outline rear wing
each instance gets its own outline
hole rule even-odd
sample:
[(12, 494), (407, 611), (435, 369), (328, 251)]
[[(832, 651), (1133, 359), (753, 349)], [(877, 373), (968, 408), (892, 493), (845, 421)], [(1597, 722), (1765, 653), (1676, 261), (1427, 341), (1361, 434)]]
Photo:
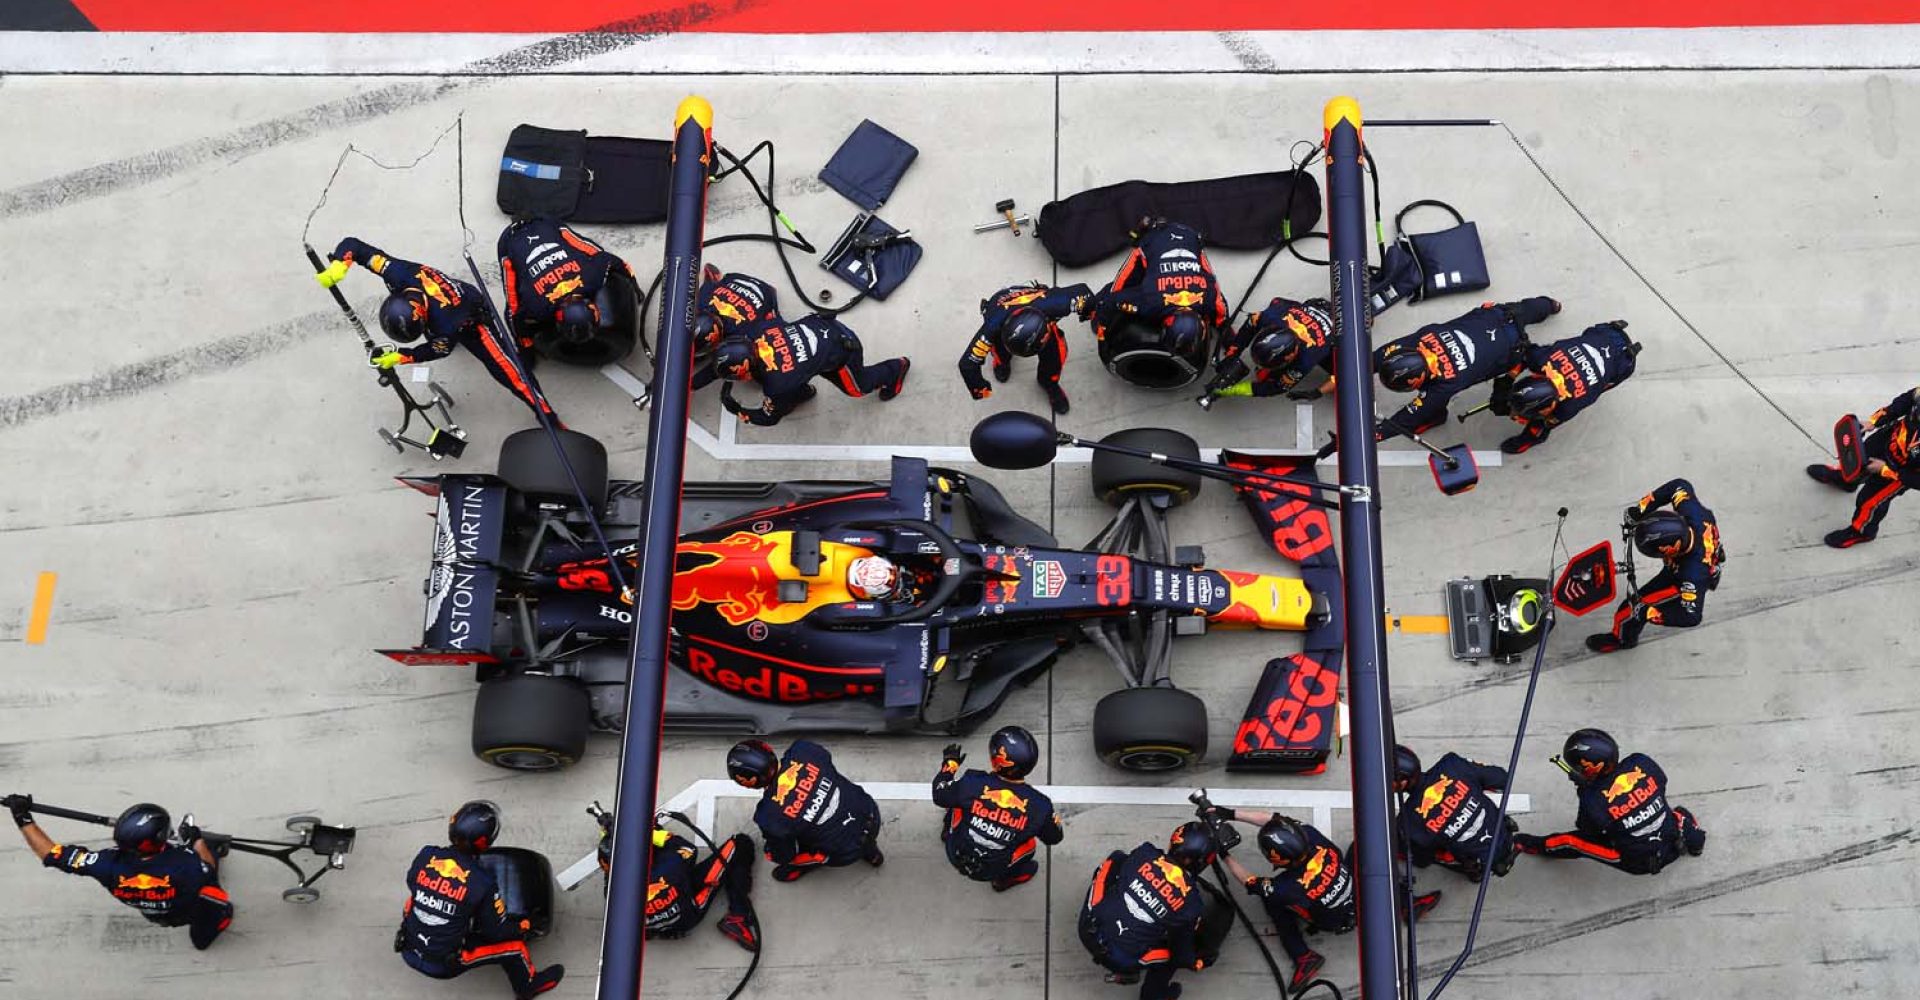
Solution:
[(410, 480), (406, 484), (438, 498), (429, 570), (424, 586), (425, 611), (421, 646), (410, 650), (381, 650), (383, 655), (407, 665), (496, 663), (491, 651), (501, 538), (505, 525), (506, 485), (492, 475), (454, 474), (440, 477), (432, 490)]

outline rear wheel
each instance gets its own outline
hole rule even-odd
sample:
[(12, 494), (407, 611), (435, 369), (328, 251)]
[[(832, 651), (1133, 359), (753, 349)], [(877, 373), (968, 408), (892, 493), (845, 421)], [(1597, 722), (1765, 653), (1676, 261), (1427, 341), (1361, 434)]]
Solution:
[(1176, 770), (1192, 765), (1204, 756), (1207, 745), (1207, 717), (1204, 703), (1196, 695), (1166, 686), (1123, 689), (1105, 696), (1096, 705), (1092, 722), (1096, 753), (1106, 762), (1124, 770), (1155, 772)]
[[(1177, 506), (1194, 498), (1200, 490), (1203, 478), (1191, 471), (1168, 467), (1135, 457), (1096, 451), (1090, 464), (1094, 491), (1107, 502), (1119, 506), (1131, 495), (1142, 493), (1163, 493)], [(1160, 428), (1135, 428), (1114, 433), (1102, 438), (1101, 442), (1188, 460), (1199, 460), (1199, 447), (1194, 439), (1181, 432)]]
[(539, 674), (511, 674), (481, 683), (475, 702), (471, 745), (476, 757), (506, 769), (535, 771), (557, 769), (575, 763), (584, 753), (590, 723), (589, 694), (584, 686), (570, 678)]
[[(543, 428), (529, 428), (508, 436), (501, 444), (498, 473), (503, 480), (531, 499), (573, 505), (578, 503), (571, 479)], [(575, 431), (560, 429), (556, 433), (581, 488), (596, 511), (604, 505), (608, 486), (608, 463), (605, 447), (592, 437)]]

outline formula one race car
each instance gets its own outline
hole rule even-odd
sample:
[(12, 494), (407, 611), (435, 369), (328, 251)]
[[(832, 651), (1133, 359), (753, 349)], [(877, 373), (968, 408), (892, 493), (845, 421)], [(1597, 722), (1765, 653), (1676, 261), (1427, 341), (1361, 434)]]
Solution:
[[(877, 482), (686, 483), (676, 564), (666, 722), (669, 727), (734, 735), (792, 732), (965, 733), (989, 717), (1015, 685), (1033, 682), (1067, 646), (1089, 640), (1118, 663), (1130, 685), (1100, 700), (1092, 723), (1097, 753), (1116, 766), (1147, 771), (1180, 767), (1205, 754), (1208, 716), (1199, 698), (1171, 686), (1171, 639), (1213, 627), (1305, 630), (1330, 621), (1329, 599), (1296, 579), (1204, 568), (1200, 549), (1171, 547), (1164, 515), (1198, 493), (1200, 477), (1126, 456), (1097, 454), (1092, 466), (1094, 489), (1120, 510), (1085, 548), (1063, 547), (980, 478), (896, 456), (889, 480)], [(605, 449), (586, 435), (562, 431), (563, 446), (605, 531), (621, 574), (594, 540), (566, 471), (542, 430), (528, 430), (504, 441), (497, 475), (455, 474), (402, 481), (439, 500), (422, 646), (381, 652), (402, 663), (475, 665), (480, 683), (472, 731), (473, 752), (497, 766), (534, 770), (564, 766), (581, 757), (589, 730), (618, 731), (623, 718), (632, 614), (614, 580), (630, 576), (641, 483), (607, 480)], [(1144, 451), (1198, 456), (1194, 441), (1176, 432), (1142, 428), (1108, 438)]]

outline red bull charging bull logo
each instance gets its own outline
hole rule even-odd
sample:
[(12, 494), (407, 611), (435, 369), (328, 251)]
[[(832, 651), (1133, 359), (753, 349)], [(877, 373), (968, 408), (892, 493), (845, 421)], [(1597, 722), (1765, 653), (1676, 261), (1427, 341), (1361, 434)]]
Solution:
[(729, 624), (738, 626), (754, 619), (768, 606), (777, 591), (779, 576), (771, 561), (782, 546), (777, 539), (748, 532), (736, 532), (717, 542), (682, 542), (677, 550), (672, 602), (674, 611), (687, 611), (707, 604)]

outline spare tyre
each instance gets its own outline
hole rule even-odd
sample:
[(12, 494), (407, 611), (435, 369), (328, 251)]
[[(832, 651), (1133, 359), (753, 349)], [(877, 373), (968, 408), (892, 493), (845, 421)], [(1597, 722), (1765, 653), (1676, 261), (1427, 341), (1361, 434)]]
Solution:
[[(1202, 477), (1193, 471), (1174, 468), (1126, 455), (1094, 451), (1091, 472), (1094, 491), (1106, 502), (1119, 507), (1129, 496), (1140, 493), (1165, 493), (1175, 506), (1188, 502), (1200, 492)], [(1199, 447), (1193, 438), (1181, 432), (1162, 428), (1135, 428), (1114, 433), (1102, 438), (1100, 442), (1195, 461), (1199, 459)]]
[(1149, 772), (1177, 770), (1194, 764), (1204, 756), (1208, 738), (1208, 720), (1203, 700), (1186, 691), (1169, 687), (1141, 687), (1118, 690), (1104, 697), (1095, 706), (1092, 727), (1096, 752), (1106, 763), (1125, 770)]
[(592, 302), (598, 321), (586, 336), (575, 338), (563, 335), (549, 322), (535, 335), (536, 348), (541, 355), (563, 364), (597, 367), (622, 360), (633, 350), (638, 336), (639, 296), (637, 285), (632, 278), (616, 268)]
[(1098, 344), (1098, 353), (1103, 363), (1116, 377), (1138, 387), (1159, 390), (1174, 390), (1190, 385), (1201, 375), (1211, 351), (1212, 336), (1201, 337), (1184, 352), (1175, 352), (1166, 346), (1162, 327), (1130, 317), (1122, 317), (1111, 326)]
[(585, 686), (570, 677), (518, 672), (482, 682), (475, 700), (471, 744), (475, 756), (497, 766), (515, 770), (551, 770), (571, 765), (583, 756), (590, 724), (590, 696)]
[[(531, 500), (574, 506), (579, 505), (572, 481), (544, 428), (530, 428), (510, 434), (501, 444), (497, 475)], [(556, 434), (582, 490), (595, 511), (603, 508), (608, 490), (608, 462), (605, 447), (591, 436), (575, 431), (557, 428)]]

